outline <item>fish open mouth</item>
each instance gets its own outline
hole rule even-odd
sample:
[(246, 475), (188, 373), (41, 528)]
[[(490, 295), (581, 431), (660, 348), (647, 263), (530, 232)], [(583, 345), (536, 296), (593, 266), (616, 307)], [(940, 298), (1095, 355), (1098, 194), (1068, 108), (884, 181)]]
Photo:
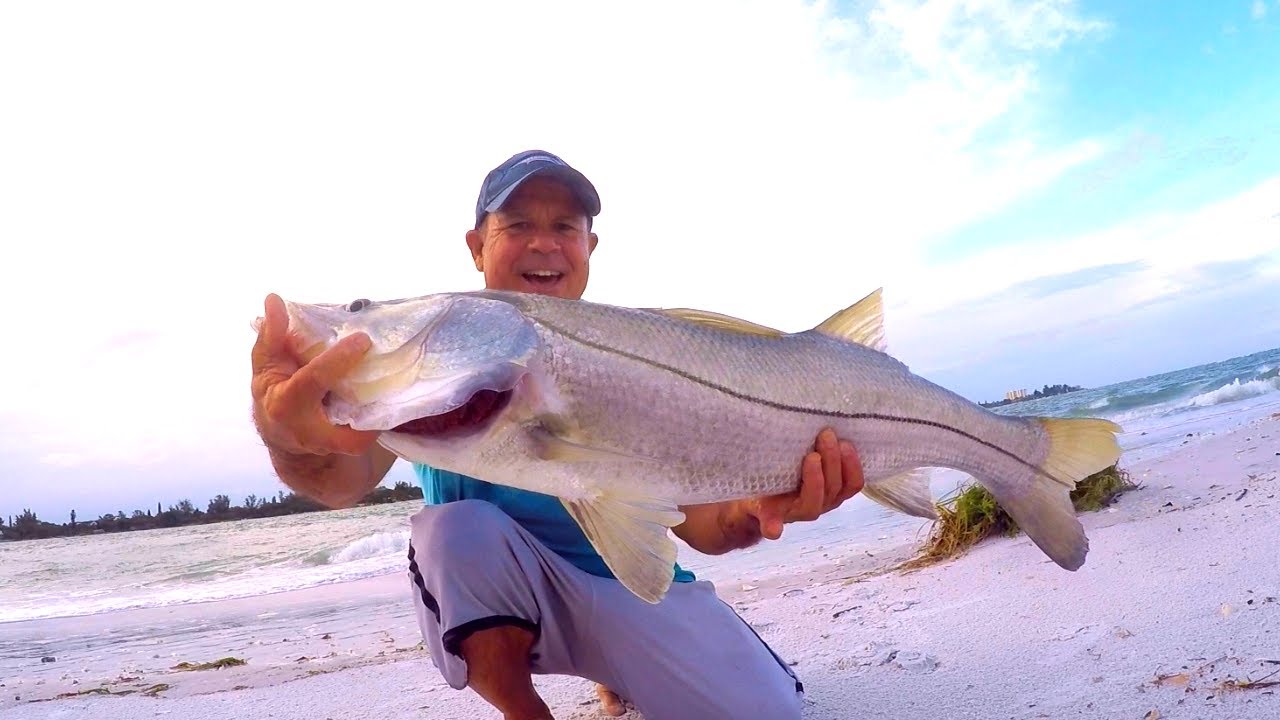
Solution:
[(513, 389), (502, 391), (483, 389), (475, 393), (461, 406), (442, 414), (423, 417), (408, 421), (392, 428), (390, 432), (429, 437), (445, 437), (469, 434), (486, 426), (490, 420), (504, 410), (514, 393)]

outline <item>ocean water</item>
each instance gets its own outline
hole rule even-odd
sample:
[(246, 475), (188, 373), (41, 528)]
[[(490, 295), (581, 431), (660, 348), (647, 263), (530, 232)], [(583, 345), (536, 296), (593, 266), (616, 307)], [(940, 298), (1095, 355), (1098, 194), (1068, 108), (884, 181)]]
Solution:
[(0, 622), (84, 615), (135, 608), (168, 606), (268, 594), (403, 571), (408, 542), (407, 519), (422, 504), (418, 501), (195, 526), (74, 537), (0, 543)]
[(1120, 440), (1127, 460), (1150, 457), (1176, 449), (1189, 435), (1216, 433), (1248, 422), (1258, 416), (1280, 410), (1280, 348), (1101, 387), (994, 408), (994, 412), (1010, 415), (1043, 415), (1059, 417), (1103, 417), (1118, 423), (1125, 430)]
[[(179, 528), (0, 544), (0, 623), (89, 615), (134, 608), (171, 606), (255, 596), (404, 572), (408, 519), (421, 503), (407, 503)], [(1096, 416), (1109, 418), (1124, 426), (1121, 442), (1128, 460), (1164, 454), (1195, 438), (1217, 433), (1280, 409), (1280, 348), (1271, 351), (995, 409), (1001, 414), (1039, 414), (1062, 417)], [(885, 538), (920, 532), (928, 523), (891, 512), (858, 496), (818, 522), (788, 526), (782, 540), (714, 559), (681, 546), (680, 563), (701, 576), (745, 578), (804, 554), (830, 549), (873, 554)], [(934, 480), (934, 494), (944, 497), (966, 479), (958, 473), (939, 471)]]

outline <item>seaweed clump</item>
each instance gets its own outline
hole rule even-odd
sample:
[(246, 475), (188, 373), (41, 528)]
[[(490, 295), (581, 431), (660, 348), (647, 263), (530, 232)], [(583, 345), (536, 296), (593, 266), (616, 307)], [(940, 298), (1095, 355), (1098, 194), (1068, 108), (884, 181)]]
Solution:
[[(918, 556), (900, 566), (905, 569), (927, 566), (959, 555), (986, 538), (998, 535), (1012, 537), (1018, 535), (1019, 529), (1013, 518), (1001, 507), (992, 494), (979, 484), (970, 484), (952, 499), (937, 504), (939, 519), (935, 522), (931, 535)], [(1124, 492), (1138, 488), (1125, 470), (1113, 465), (1081, 480), (1069, 495), (1077, 512), (1097, 511), (1110, 505)]]
[(172, 667), (171, 670), (188, 671), (199, 671), (239, 666), (247, 664), (245, 660), (233, 657), (225, 657), (211, 662), (201, 663), (182, 662)]

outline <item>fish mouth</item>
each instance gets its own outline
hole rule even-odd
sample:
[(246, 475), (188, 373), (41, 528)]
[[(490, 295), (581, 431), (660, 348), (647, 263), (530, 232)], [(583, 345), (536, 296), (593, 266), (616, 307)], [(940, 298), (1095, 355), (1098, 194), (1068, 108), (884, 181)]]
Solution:
[(441, 414), (424, 416), (407, 421), (391, 428), (390, 432), (423, 437), (446, 439), (467, 436), (482, 430), (507, 407), (514, 393), (514, 389), (501, 390), (481, 389), (470, 396), (466, 402), (451, 410)]

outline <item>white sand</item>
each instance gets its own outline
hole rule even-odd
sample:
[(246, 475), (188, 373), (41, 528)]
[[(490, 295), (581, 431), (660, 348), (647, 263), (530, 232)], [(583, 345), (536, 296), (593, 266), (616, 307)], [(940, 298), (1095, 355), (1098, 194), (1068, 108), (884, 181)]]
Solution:
[[(1280, 718), (1280, 687), (1234, 688), (1232, 684), (1266, 677), (1280, 682), (1280, 502), (1280, 416), (1271, 416), (1219, 436), (1189, 439), (1184, 449), (1162, 459), (1123, 465), (1144, 485), (1106, 511), (1082, 515), (1092, 546), (1087, 564), (1075, 574), (1060, 570), (1024, 537), (988, 541), (958, 560), (914, 572), (869, 574), (847, 581), (848, 569), (807, 567), (749, 590), (725, 583), (722, 592), (799, 673), (807, 689), (806, 718), (1182, 718), (1189, 719)], [(173, 686), (155, 698), (89, 696), (30, 703), (68, 688), (22, 685), (23, 701), (13, 701), (14, 681), (3, 682), (0, 718), (176, 718), (191, 720), (258, 718), (424, 718), (444, 720), (500, 717), (471, 692), (446, 687), (424, 653), (412, 645), (414, 629), (399, 615), (384, 656), (343, 662), (341, 653), (262, 671), (262, 664), (202, 673), (154, 673), (113, 687), (130, 689), (163, 682)], [(601, 718), (589, 683), (575, 678), (539, 677), (536, 682), (558, 718)], [(305, 651), (321, 656), (326, 645), (312, 634), (305, 639)], [(281, 648), (272, 650), (278, 658), (304, 645)], [(886, 554), (904, 558), (902, 547)]]

